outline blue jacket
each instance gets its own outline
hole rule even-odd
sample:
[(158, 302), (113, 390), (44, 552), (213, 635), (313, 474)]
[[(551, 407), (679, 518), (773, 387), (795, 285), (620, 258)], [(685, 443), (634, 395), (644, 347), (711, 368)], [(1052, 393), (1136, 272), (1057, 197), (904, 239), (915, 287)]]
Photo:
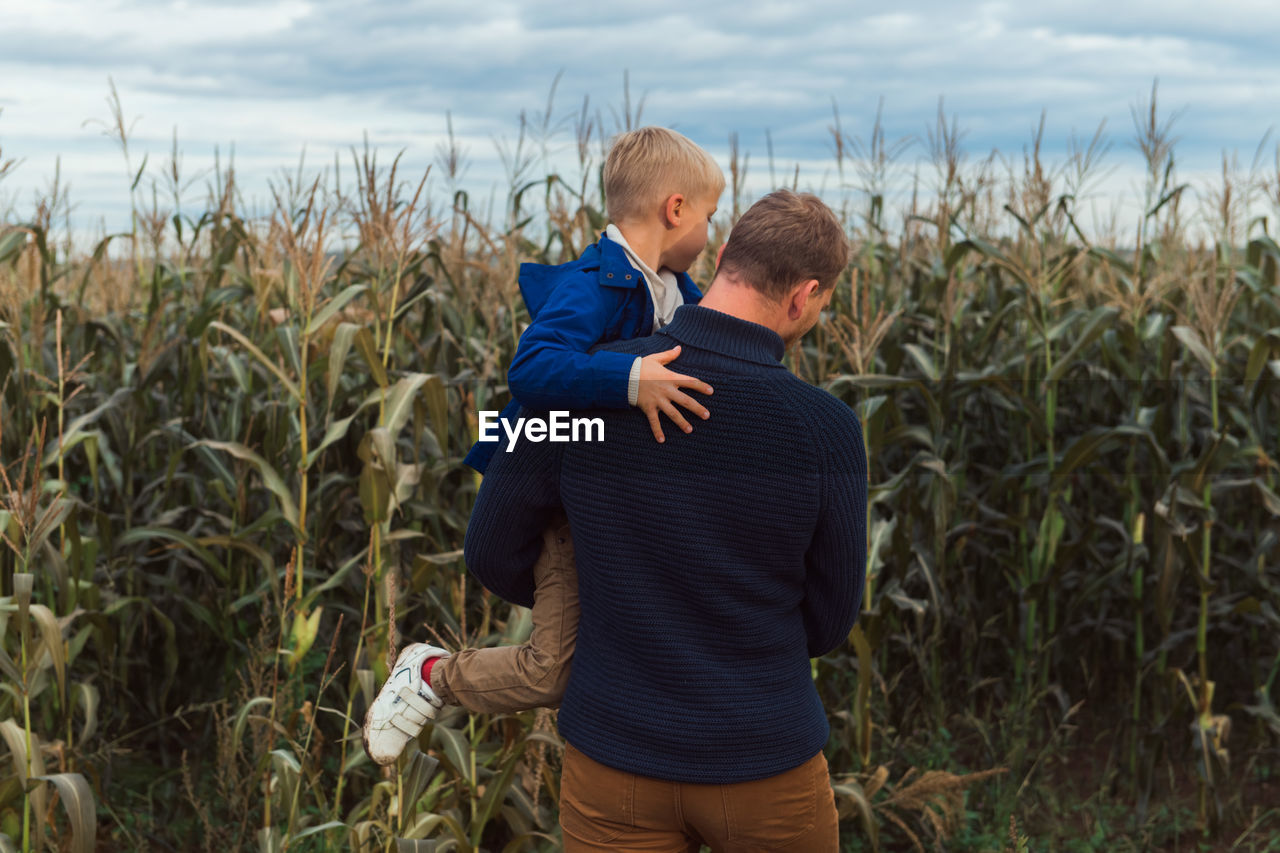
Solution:
[[(502, 412), (502, 418), (514, 421), (521, 405), (537, 410), (599, 408), (628, 408), (628, 378), (636, 355), (616, 352), (589, 352), (599, 344), (647, 336), (653, 332), (654, 304), (643, 274), (633, 267), (623, 248), (602, 234), (598, 243), (589, 246), (577, 260), (555, 266), (529, 263), (520, 265), (519, 286), (533, 322), (522, 335), (507, 377), (513, 400)], [(482, 474), (502, 441), (477, 442), (463, 461)], [(687, 273), (677, 273), (677, 283), (685, 304), (697, 304), (702, 294)]]

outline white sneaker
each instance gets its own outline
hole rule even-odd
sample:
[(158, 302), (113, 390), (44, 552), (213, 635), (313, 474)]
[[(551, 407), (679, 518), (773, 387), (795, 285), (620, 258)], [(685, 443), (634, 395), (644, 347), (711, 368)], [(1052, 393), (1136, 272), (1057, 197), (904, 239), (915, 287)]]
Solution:
[(408, 646), (401, 652), (389, 677), (368, 709), (363, 726), (363, 741), (366, 752), (376, 764), (385, 765), (395, 762), (409, 740), (417, 736), (427, 721), (434, 718), (437, 711), (444, 703), (422, 677), (422, 664), (430, 658), (448, 656), (448, 651), (427, 644), (417, 643)]

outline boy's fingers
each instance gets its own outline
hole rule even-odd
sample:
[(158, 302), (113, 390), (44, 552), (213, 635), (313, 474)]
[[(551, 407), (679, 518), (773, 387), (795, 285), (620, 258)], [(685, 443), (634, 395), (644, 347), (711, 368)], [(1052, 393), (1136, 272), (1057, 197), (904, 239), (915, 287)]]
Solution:
[(690, 388), (706, 395), (711, 395), (713, 390), (709, 384), (690, 376), (678, 375), (674, 381), (679, 387)]
[(690, 388), (704, 394), (710, 395), (712, 392), (712, 387), (708, 384), (692, 376), (682, 374), (678, 374), (669, 371), (665, 379), (674, 385), (686, 388)]
[(705, 420), (709, 417), (709, 411), (703, 406), (686, 394), (675, 392), (670, 398), (671, 401), (678, 404), (684, 408)]
[(679, 355), (681, 347), (678, 345), (671, 349), (657, 353), (651, 354), (651, 357), (660, 364), (664, 365), (675, 359)]
[(675, 424), (686, 433), (692, 432), (692, 427), (679, 411), (668, 401), (663, 400), (660, 407)]
[(656, 408), (645, 411), (654, 436), (657, 442), (662, 443), (666, 440), (660, 425), (660, 421)]

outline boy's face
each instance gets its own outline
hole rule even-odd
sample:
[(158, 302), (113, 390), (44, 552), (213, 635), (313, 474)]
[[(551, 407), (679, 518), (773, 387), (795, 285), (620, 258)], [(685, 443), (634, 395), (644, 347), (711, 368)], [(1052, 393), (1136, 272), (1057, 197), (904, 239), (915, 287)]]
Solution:
[(707, 194), (700, 197), (686, 198), (679, 208), (680, 220), (669, 233), (667, 242), (668, 248), (664, 251), (662, 265), (676, 272), (685, 272), (690, 268), (707, 243), (709, 222), (717, 207), (718, 199)]

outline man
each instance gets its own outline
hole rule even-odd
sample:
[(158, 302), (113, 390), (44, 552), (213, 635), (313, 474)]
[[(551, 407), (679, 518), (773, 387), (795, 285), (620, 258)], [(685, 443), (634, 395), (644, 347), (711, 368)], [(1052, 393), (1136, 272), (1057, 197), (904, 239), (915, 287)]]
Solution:
[(810, 675), (809, 660), (844, 643), (860, 606), (865, 567), (866, 467), (859, 421), (846, 404), (796, 378), (779, 363), (784, 352), (815, 324), (850, 256), (839, 220), (816, 196), (780, 191), (763, 198), (742, 216), (722, 251), (716, 276), (700, 305), (680, 307), (671, 323), (653, 336), (609, 345), (610, 350), (641, 355), (682, 347), (672, 369), (692, 373), (713, 387), (712, 415), (691, 433), (675, 432), (656, 445), (644, 414), (634, 410), (575, 412), (604, 419), (604, 441), (567, 443), (521, 441), (494, 458), (481, 488), (464, 544), (467, 565), (490, 590), (515, 603), (531, 605), (543, 531), (563, 507), (573, 534), (581, 611), (576, 652), (558, 720), (567, 744), (560, 792), (565, 851), (620, 849), (696, 851), (703, 842), (718, 850), (836, 850), (836, 808), (822, 751), (830, 730)]

